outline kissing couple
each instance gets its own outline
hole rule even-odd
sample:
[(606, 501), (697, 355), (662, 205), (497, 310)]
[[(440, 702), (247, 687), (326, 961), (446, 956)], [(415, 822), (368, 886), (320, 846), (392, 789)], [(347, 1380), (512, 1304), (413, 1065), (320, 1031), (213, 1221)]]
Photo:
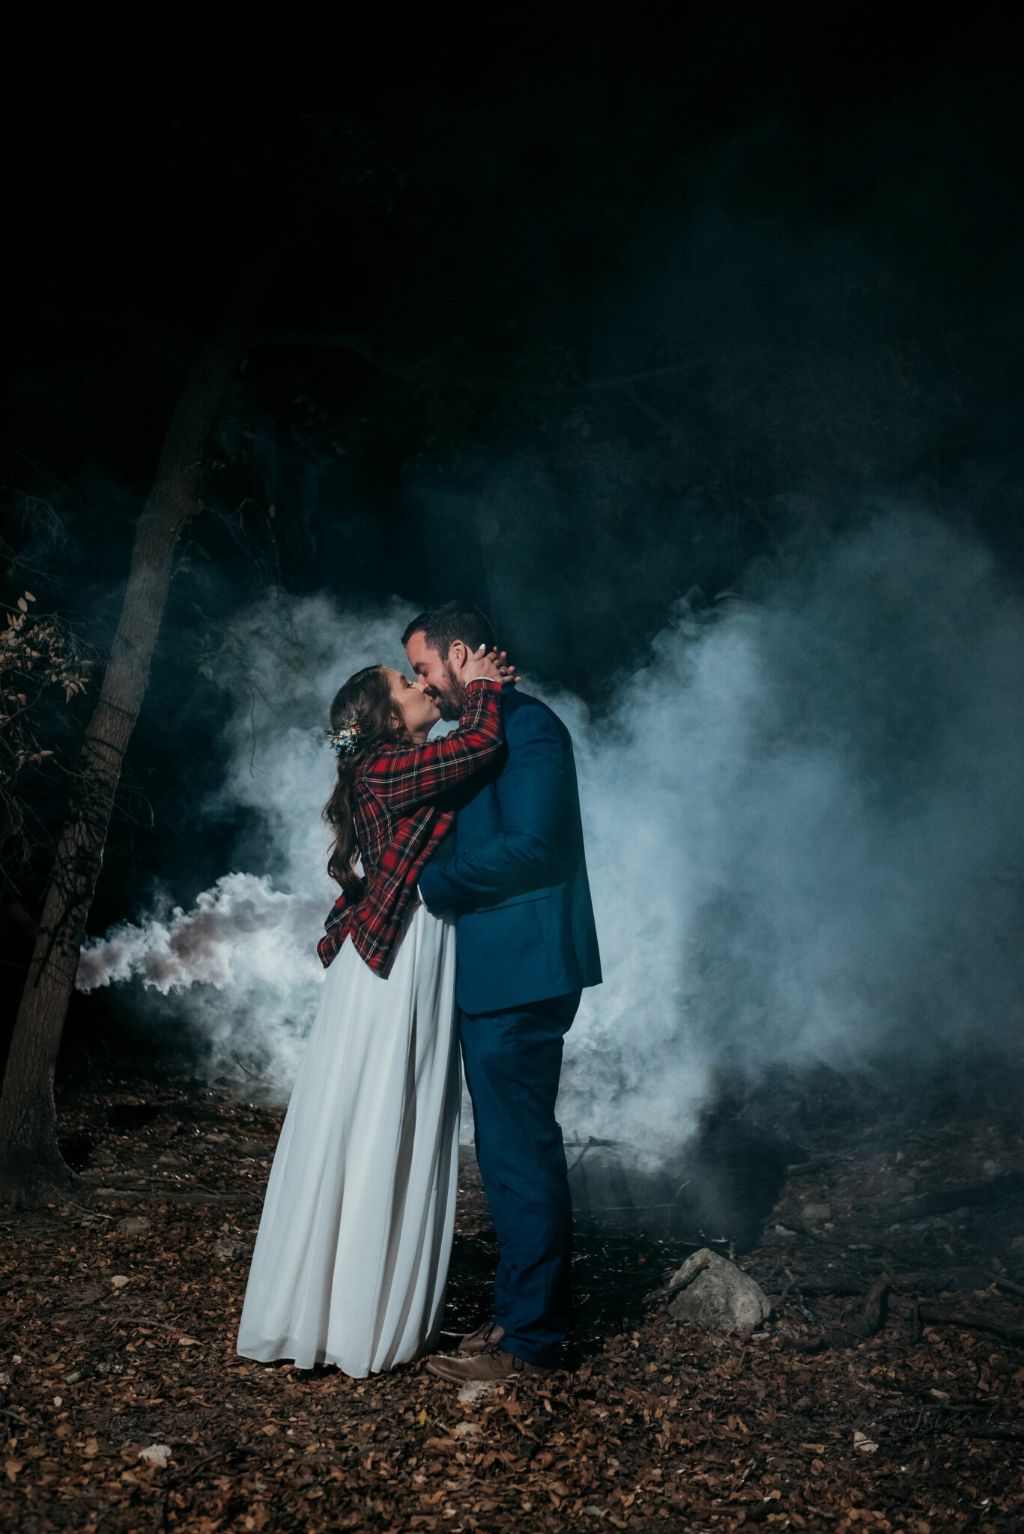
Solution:
[[(546, 1372), (560, 1363), (569, 1329), (572, 1210), (562, 1135), (555, 1114), (564, 1036), (574, 1020), (583, 988), (601, 983), (601, 970), (585, 859), (573, 749), (567, 728), (544, 703), (522, 692), (485, 616), (473, 606), (450, 601), (413, 618), (402, 637), (413, 679), (381, 664), (365, 668), (346, 680), (331, 703), (329, 740), (337, 755), (337, 781), (323, 814), (335, 834), (327, 871), (342, 888), (316, 948), (327, 973), (276, 1147), (254, 1248), (236, 1344), (239, 1355), (267, 1362), (287, 1357), (301, 1368), (333, 1363), (349, 1376), (364, 1377), (431, 1354), (438, 1344), (455, 1219), (461, 1102), (460, 1053), (473, 1109), (476, 1154), (499, 1249), (492, 1314), (451, 1353), (428, 1356), (428, 1370), (453, 1383)], [(455, 731), (431, 741), (427, 736), (439, 718), (458, 722)]]

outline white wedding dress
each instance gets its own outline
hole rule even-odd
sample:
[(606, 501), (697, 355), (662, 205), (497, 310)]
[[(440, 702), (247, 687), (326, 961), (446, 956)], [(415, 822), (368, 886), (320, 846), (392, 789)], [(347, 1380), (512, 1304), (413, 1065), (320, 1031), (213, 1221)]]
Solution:
[(287, 1357), (304, 1369), (326, 1362), (357, 1378), (407, 1362), (437, 1345), (453, 1233), (457, 1184), (461, 1086), (454, 1008), (455, 930), (452, 919), (434, 916), (418, 902), (407, 919), (388, 979), (371, 971), (347, 937), (325, 974), (319, 1008), (302, 1056), (272, 1164), (246, 1288), (236, 1347), (238, 1354), (265, 1362)]

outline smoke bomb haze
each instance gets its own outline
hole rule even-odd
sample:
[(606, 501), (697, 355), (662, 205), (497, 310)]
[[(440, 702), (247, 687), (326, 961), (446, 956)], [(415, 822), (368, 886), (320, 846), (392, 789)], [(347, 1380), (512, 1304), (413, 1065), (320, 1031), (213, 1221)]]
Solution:
[[(558, 1114), (567, 1135), (618, 1139), (640, 1167), (653, 1169), (688, 1137), (722, 1073), (754, 1084), (775, 1067), (928, 1071), (948, 1060), (1015, 1047), (1020, 1025), (1024, 799), (1024, 605), (1002, 581), (983, 543), (922, 510), (883, 504), (859, 526), (836, 536), (794, 538), (778, 558), (749, 568), (736, 596), (676, 602), (643, 665), (619, 676), (594, 712), (573, 694), (522, 683), (554, 706), (573, 733), (605, 982), (585, 996), (567, 1043)], [(329, 700), (344, 677), (373, 660), (404, 666), (398, 638), (413, 604), (345, 612), (331, 598), (278, 595), (231, 620), (220, 664), (230, 768), (189, 834), (242, 811), (247, 828), (224, 875), (185, 912), (164, 889), (152, 910), (85, 946), (78, 987), (130, 986), (136, 1011), (183, 1038), (209, 1077), (239, 1077), (238, 1060), (247, 1061), (284, 1103), (323, 980), (314, 946), (335, 891), (324, 870), (329, 837), (320, 817), (334, 769), (324, 738)], [(571, 605), (551, 593), (559, 623), (572, 624)]]

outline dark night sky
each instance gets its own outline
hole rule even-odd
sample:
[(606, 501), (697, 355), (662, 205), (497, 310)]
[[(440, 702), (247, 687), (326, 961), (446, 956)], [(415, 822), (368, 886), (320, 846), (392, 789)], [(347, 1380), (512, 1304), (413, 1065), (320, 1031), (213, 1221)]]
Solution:
[[(8, 291), (14, 300), (3, 440), (5, 521), (42, 598), (62, 608), (101, 651), (115, 621), (132, 526), (176, 392), (247, 257), (269, 243), (282, 248), (269, 323), (366, 338), (374, 361), (341, 347), (260, 346), (228, 402), (203, 491), (208, 509), (188, 537), (91, 926), (130, 913), (156, 866), (173, 878), (172, 828), (217, 763), (196, 764), (220, 703), (195, 670), (220, 621), (273, 577), (294, 593), (327, 588), (342, 604), (474, 594), (494, 611), (524, 664), (598, 698), (603, 680), (641, 653), (673, 600), (696, 583), (710, 599), (795, 533), (855, 521), (883, 494), (907, 495), (980, 532), (1019, 579), (1021, 342), (1020, 79), (1000, 11), (937, 22), (937, 11), (713, 5), (670, 31), (667, 9), (518, 7), (477, 9), (467, 24), (442, 8), (375, 7), (369, 22), (347, 7), (305, 18), (280, 10), (269, 23), (161, 12), (162, 36), (50, 25), (24, 42), (7, 108)], [(223, 848), (207, 831), (188, 882), (219, 873)], [(66, 543), (49, 543), (40, 500), (62, 520)], [(25, 584), (18, 568), (5, 575), (5, 598)]]

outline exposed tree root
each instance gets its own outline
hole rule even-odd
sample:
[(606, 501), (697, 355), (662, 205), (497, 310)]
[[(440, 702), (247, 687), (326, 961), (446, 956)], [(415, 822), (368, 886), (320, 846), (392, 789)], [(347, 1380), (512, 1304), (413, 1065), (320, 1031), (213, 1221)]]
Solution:
[(846, 1325), (827, 1328), (815, 1337), (804, 1341), (798, 1340), (793, 1343), (794, 1349), (799, 1352), (816, 1353), (832, 1348), (851, 1346), (875, 1335), (882, 1327), (886, 1318), (888, 1298), (893, 1282), (888, 1275), (881, 1275), (871, 1284), (865, 1297), (860, 1316)]
[(11, 1211), (32, 1209), (67, 1202), (74, 1196), (83, 1194), (82, 1180), (59, 1158), (44, 1161), (25, 1154), (14, 1153), (0, 1163), (0, 1209)]

